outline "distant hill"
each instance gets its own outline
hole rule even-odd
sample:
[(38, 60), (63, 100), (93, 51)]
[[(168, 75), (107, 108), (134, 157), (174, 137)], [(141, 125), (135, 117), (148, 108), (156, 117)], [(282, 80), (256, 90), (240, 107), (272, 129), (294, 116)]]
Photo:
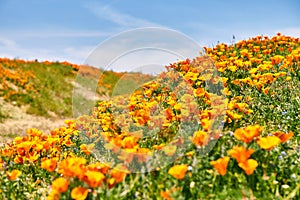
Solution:
[[(0, 58), (0, 97), (7, 103), (23, 108), (27, 114), (29, 114), (51, 118), (70, 118), (72, 115), (72, 96), (74, 87), (83, 92), (82, 98), (87, 98), (86, 92), (90, 90), (89, 87), (94, 84), (98, 85), (95, 96), (99, 100), (103, 98), (107, 99), (113, 92), (114, 87), (121, 78), (122, 86), (129, 86), (133, 84), (132, 80), (136, 80), (135, 84), (144, 83), (144, 82), (152, 79), (152, 76), (139, 73), (124, 73), (109, 71), (104, 71), (95, 67), (73, 64), (68, 62), (28, 61), (17, 59)], [(0, 119), (10, 118), (9, 117), (14, 114), (6, 113), (0, 103)], [(123, 94), (131, 91), (121, 88), (117, 91), (114, 91), (114, 95)], [(85, 81), (81, 81), (77, 78), (84, 78)], [(98, 75), (101, 74), (100, 80), (96, 75)], [(79, 71), (81, 76), (77, 76)]]
[[(0, 141), (3, 142), (9, 141), (16, 136), (24, 134), (28, 128), (37, 128), (47, 133), (55, 128), (62, 126), (65, 119), (73, 118), (73, 111), (72, 106), (75, 99), (76, 103), (88, 103), (92, 105), (98, 100), (109, 100), (111, 95), (115, 96), (132, 92), (135, 87), (154, 78), (149, 75), (138, 73), (131, 73), (107, 71), (90, 66), (73, 64), (68, 62), (28, 61), (17, 59), (0, 58)], [(72, 95), (75, 90), (76, 96)]]

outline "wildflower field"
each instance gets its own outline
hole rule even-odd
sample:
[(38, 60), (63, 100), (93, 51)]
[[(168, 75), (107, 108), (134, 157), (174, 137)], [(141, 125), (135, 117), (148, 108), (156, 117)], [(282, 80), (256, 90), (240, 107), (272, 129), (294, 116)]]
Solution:
[[(0, 199), (168, 199), (300, 199), (300, 167), (299, 148), (300, 118), (300, 39), (278, 34), (274, 37), (258, 36), (229, 45), (219, 44), (212, 48), (204, 48), (205, 54), (165, 66), (168, 70), (160, 74), (154, 79), (144, 84), (132, 93), (116, 96), (107, 101), (98, 101), (96, 106), (90, 110), (89, 114), (65, 121), (65, 126), (53, 130), (48, 134), (34, 128), (26, 131), (26, 136), (15, 137), (11, 143), (4, 144), (0, 149)], [(0, 64), (0, 81), (13, 80), (23, 88), (20, 93), (2, 89), (2, 97), (23, 100), (35, 98), (26, 94), (39, 94), (34, 84), (26, 84), (35, 77), (30, 73), (22, 74), (18, 77), (10, 70), (4, 70)], [(67, 63), (64, 68), (73, 67)], [(63, 110), (66, 114), (72, 110)], [(9, 66), (9, 60), (4, 66)]]

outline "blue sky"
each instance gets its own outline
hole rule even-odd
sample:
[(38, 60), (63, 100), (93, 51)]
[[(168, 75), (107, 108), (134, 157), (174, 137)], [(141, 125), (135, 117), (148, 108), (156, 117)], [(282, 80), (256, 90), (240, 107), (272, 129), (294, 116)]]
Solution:
[(101, 42), (118, 33), (135, 28), (150, 27), (164, 27), (176, 30), (190, 37), (201, 46), (211, 46), (219, 42), (231, 43), (233, 34), (237, 40), (244, 39), (262, 34), (272, 36), (279, 32), (296, 37), (300, 37), (300, 4), (298, 0), (264, 1), (254, 0), (210, 0), (204, 1), (164, 0), (117, 0), (113, 1), (83, 0), (0, 0), (0, 57), (47, 60), (58, 61), (66, 60), (75, 63), (82, 64), (88, 56)]

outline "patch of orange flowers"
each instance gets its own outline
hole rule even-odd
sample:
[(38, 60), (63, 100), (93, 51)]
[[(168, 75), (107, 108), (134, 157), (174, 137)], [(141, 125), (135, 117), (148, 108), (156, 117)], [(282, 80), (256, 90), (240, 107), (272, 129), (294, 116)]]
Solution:
[(66, 192), (69, 188), (68, 187), (70, 182), (75, 178), (87, 184), (89, 188), (77, 187), (73, 188), (71, 192), (72, 198), (83, 199), (87, 196), (88, 192), (88, 188), (92, 189), (101, 187), (105, 183), (110, 188), (119, 183), (123, 181), (126, 175), (130, 173), (124, 165), (120, 164), (112, 168), (111, 168), (109, 163), (105, 164), (99, 163), (89, 164), (89, 166), (84, 158), (76, 157), (68, 157), (60, 162), (58, 166), (58, 173), (63, 176), (54, 180), (52, 184), (52, 190), (49, 196), (49, 199), (54, 199), (62, 193)]

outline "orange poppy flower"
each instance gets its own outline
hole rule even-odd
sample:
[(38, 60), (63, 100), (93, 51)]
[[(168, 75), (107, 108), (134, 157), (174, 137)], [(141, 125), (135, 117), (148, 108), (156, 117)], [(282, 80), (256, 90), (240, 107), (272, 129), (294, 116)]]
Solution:
[(85, 200), (88, 194), (88, 189), (84, 187), (76, 187), (72, 189), (71, 194), (71, 198), (77, 200)]
[(254, 151), (254, 149), (250, 149), (248, 150), (245, 148), (241, 146), (237, 146), (232, 149), (228, 151), (228, 154), (237, 160), (238, 163), (245, 162), (251, 155)]
[(67, 135), (67, 137), (66, 135), (61, 143), (63, 145), (67, 145), (65, 146), (70, 147), (73, 143), (71, 140), (70, 135)]
[(252, 159), (249, 159), (246, 161), (238, 164), (240, 168), (241, 167), (244, 170), (247, 175), (251, 175), (254, 171), (258, 165), (258, 162), (256, 160)]
[(228, 163), (230, 159), (229, 157), (225, 156), (225, 157), (217, 159), (216, 161), (211, 161), (210, 164), (217, 170), (220, 175), (224, 176), (226, 174)]
[(52, 172), (56, 169), (58, 158), (54, 158), (50, 159), (47, 159), (42, 161), (41, 164), (41, 168), (45, 169), (50, 172)]
[(257, 142), (260, 147), (267, 150), (271, 150), (272, 149), (282, 141), (277, 137), (275, 136), (266, 136), (268, 137), (260, 138), (259, 139)]
[(88, 171), (85, 173), (85, 177), (84, 179), (86, 183), (88, 183), (89, 186), (93, 188), (98, 187), (100, 186), (105, 178), (105, 176), (100, 172), (92, 171)]
[(62, 177), (60, 177), (58, 178), (53, 181), (51, 186), (53, 190), (54, 190), (60, 193), (66, 192), (68, 189), (69, 182), (64, 178)]
[(16, 170), (13, 170), (10, 172), (7, 171), (6, 174), (9, 179), (9, 180), (13, 181), (17, 179), (22, 173), (21, 171), (14, 169)]
[(239, 128), (235, 130), (234, 134), (235, 138), (239, 140), (244, 142), (249, 143), (256, 137), (259, 136), (260, 132), (262, 129), (263, 128), (258, 125), (254, 125), (256, 126), (249, 126), (245, 128)]
[(3, 156), (10, 157), (15, 154), (14, 149), (7, 147), (4, 148), (0, 150), (0, 154)]
[(22, 137), (16, 136), (18, 137), (15, 137), (13, 141), (15, 144), (19, 144), (26, 141), (28, 139), (26, 137)]
[(195, 145), (200, 146), (205, 145), (203, 144), (207, 144), (208, 136), (207, 137), (207, 132), (199, 130), (200, 131), (196, 131), (194, 134), (192, 141)]
[(171, 175), (177, 179), (181, 180), (182, 179), (184, 178), (188, 168), (187, 164), (183, 164), (181, 165), (176, 165), (170, 168), (168, 172)]
[(283, 143), (287, 141), (291, 138), (292, 138), (294, 134), (293, 133), (292, 131), (288, 133), (280, 132), (274, 132), (273, 135), (277, 136), (281, 141), (281, 143)]
[(175, 116), (172, 109), (171, 108), (167, 108), (165, 111), (165, 115), (167, 120), (172, 121), (172, 120), (174, 117)]

